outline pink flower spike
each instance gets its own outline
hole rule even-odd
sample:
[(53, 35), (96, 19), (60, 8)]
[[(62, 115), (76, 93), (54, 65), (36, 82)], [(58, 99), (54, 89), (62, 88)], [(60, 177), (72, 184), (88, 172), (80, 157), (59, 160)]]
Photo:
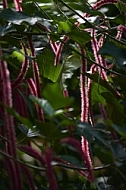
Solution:
[(56, 180), (53, 169), (51, 164), (52, 160), (52, 151), (48, 148), (47, 150), (46, 148), (45, 157), (46, 161), (46, 165), (47, 169), (46, 169), (49, 182), (50, 186), (50, 190), (58, 190), (58, 188)]
[(28, 180), (28, 185), (29, 183), (30, 190), (35, 190), (36, 188), (35, 187), (34, 180), (29, 170), (26, 166), (22, 164), (21, 167), (23, 170), (27, 180)]
[(120, 25), (119, 28), (124, 34), (126, 37), (126, 26)]
[[(118, 0), (101, 0), (99, 1), (98, 1), (94, 4), (92, 8), (95, 10), (96, 10), (103, 6), (107, 4), (113, 4), (118, 2)], [(85, 17), (87, 17), (91, 15), (89, 13), (85, 13), (84, 16)]]
[(20, 4), (22, 1), (23, 0), (14, 0), (14, 3), (16, 11), (20, 11), (21, 13), (22, 9), (22, 8)]
[(8, 5), (7, 0), (3, 0), (2, 2), (3, 6), (3, 10), (4, 9), (8, 8)]
[[(6, 151), (8, 154), (16, 159), (17, 158), (16, 145), (16, 139), (14, 123), (13, 117), (5, 110), (4, 111), (4, 122), (5, 128), (4, 130), (6, 134), (6, 137), (8, 140), (6, 147)], [(5, 61), (1, 60), (0, 65), (1, 63), (0, 71), (1, 73), (2, 85), (3, 83), (2, 88), (3, 104), (8, 107), (11, 108), (12, 108), (13, 104), (12, 103), (12, 92), (10, 78), (10, 74), (8, 69), (7, 64)], [(13, 170), (13, 174), (15, 179), (15, 183), (16, 189), (21, 190), (22, 186), (21, 183), (22, 185), (20, 170), (19, 165), (15, 162), (12, 163)], [(1, 53), (2, 55), (2, 50)]]
[(24, 45), (23, 47), (25, 54), (25, 56), (24, 61), (23, 61), (21, 70), (17, 78), (12, 84), (12, 88), (16, 88), (24, 79), (27, 73), (29, 66), (29, 61), (27, 55), (28, 57), (27, 51)]
[(37, 97), (37, 91), (35, 83), (32, 78), (29, 78), (27, 81), (28, 87), (31, 95), (33, 95)]
[(64, 45), (69, 39), (69, 37), (68, 36), (64, 36), (64, 37), (57, 50), (54, 62), (54, 66), (57, 66), (60, 60), (62, 51)]
[(30, 147), (26, 145), (21, 145), (17, 147), (20, 149), (18, 150), (20, 150), (31, 156), (40, 161), (41, 164), (45, 166), (46, 163), (44, 158), (43, 157), (41, 153), (31, 147)]
[(62, 143), (67, 143), (71, 145), (77, 149), (80, 155), (83, 159), (83, 160), (87, 167), (87, 171), (89, 174), (91, 181), (95, 180), (94, 179), (93, 173), (92, 170), (92, 164), (89, 160), (90, 156), (89, 153), (88, 146), (87, 142), (88, 143), (86, 139), (85, 140), (83, 136), (82, 139), (82, 147), (80, 143), (80, 142), (75, 139), (71, 137), (67, 137), (69, 138), (62, 139), (61, 142)]
[[(36, 61), (34, 59), (32, 62), (32, 66), (34, 75), (34, 79), (36, 87), (37, 93), (37, 97), (40, 98), (41, 98), (41, 90), (40, 81), (40, 77), (38, 65)], [(29, 45), (31, 52), (32, 57), (35, 57), (36, 56), (34, 47), (31, 38), (29, 41)], [(44, 114), (42, 108), (38, 107), (37, 111), (38, 109), (38, 116), (41, 121), (44, 122)]]

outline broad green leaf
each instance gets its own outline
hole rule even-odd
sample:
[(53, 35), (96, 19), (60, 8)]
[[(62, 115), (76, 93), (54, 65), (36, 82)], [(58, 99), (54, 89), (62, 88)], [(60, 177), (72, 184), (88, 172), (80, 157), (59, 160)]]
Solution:
[(75, 157), (71, 155), (60, 155), (60, 158), (67, 161), (68, 162), (73, 164), (77, 166), (83, 167), (84, 167), (84, 165), (82, 166), (82, 165), (79, 160), (80, 159), (78, 159)]
[(59, 22), (58, 23), (58, 31), (59, 33), (64, 31), (65, 32), (71, 32), (71, 26), (69, 22), (67, 21), (63, 21), (65, 22), (61, 21)]
[(85, 44), (91, 40), (91, 38), (88, 32), (82, 31), (80, 31), (76, 29), (74, 30), (73, 30), (70, 32), (66, 34), (70, 37), (71, 41), (72, 40), (78, 44), (83, 47)]
[(76, 70), (81, 67), (81, 62), (79, 58), (74, 55), (72, 55), (68, 57), (65, 61), (63, 65), (63, 67), (61, 71), (61, 77), (62, 83), (64, 87), (68, 85), (66, 85), (66, 80), (72, 78), (73, 75), (75, 70)]
[(11, 9), (5, 9), (1, 11), (0, 14), (0, 20), (4, 19), (5, 20), (11, 23), (19, 25), (23, 23), (21, 22), (25, 22), (31, 25), (34, 25), (39, 19), (40, 21), (40, 18), (27, 16), (27, 15), (22, 12), (17, 12)]
[(117, 67), (121, 67), (122, 69), (126, 69), (125, 64), (126, 66), (126, 49), (122, 48), (120, 43), (120, 47), (118, 42), (118, 45), (112, 41), (108, 40), (106, 40), (102, 47), (99, 51), (99, 53), (105, 55), (109, 55), (115, 58), (115, 62), (117, 66)]
[(116, 160), (117, 158), (118, 162), (120, 159), (120, 161), (124, 161), (126, 158), (126, 153), (122, 145), (116, 142), (112, 142), (111, 144), (111, 148), (113, 152), (113, 154)]
[(113, 77), (115, 78), (113, 79), (116, 85), (120, 87), (122, 92), (124, 95), (125, 97), (126, 95), (126, 85), (123, 85), (126, 83), (126, 79), (116, 76), (117, 77)]
[(51, 105), (55, 110), (57, 109), (64, 108), (68, 106), (72, 103), (72, 99), (68, 98), (65, 98), (63, 95), (63, 93), (58, 83), (53, 83), (55, 84), (48, 84), (44, 90), (43, 88), (43, 96), (46, 97), (44, 98), (48, 100)]
[(77, 124), (77, 131), (79, 135), (80, 133), (80, 135), (85, 137), (90, 143), (93, 142), (93, 137), (94, 137), (103, 144), (107, 147), (110, 148), (110, 146), (108, 142), (104, 140), (105, 139), (101, 136), (99, 131), (95, 128), (91, 127), (91, 125), (87, 123), (83, 122), (81, 122)]
[[(101, 78), (98, 73), (93, 74), (85, 73), (84, 73), (86, 76), (98, 84), (98, 87), (99, 93), (102, 91), (104, 90), (104, 92), (106, 88), (106, 91), (110, 91), (115, 97), (117, 94), (113, 87), (112, 88), (111, 83), (108, 82), (110, 81), (106, 81)], [(101, 88), (101, 91), (100, 90)]]
[(115, 97), (116, 96), (114, 96), (109, 92), (102, 92), (101, 95), (105, 98), (106, 102), (107, 116), (108, 114), (109, 119), (111, 119), (114, 123), (118, 125), (122, 125), (122, 123), (124, 120), (124, 114), (123, 105), (122, 107), (121, 102), (118, 101)]
[(111, 19), (112, 18), (109, 18), (110, 22), (114, 23), (119, 24), (125, 25), (125, 17), (122, 15), (117, 15), (116, 17)]
[(119, 8), (120, 12), (125, 13), (126, 11), (126, 2), (124, 1), (120, 1), (119, 3), (118, 1), (117, 7)]
[(105, 105), (105, 100), (103, 96), (102, 97), (101, 93), (106, 91), (106, 88), (105, 88), (99, 84), (97, 83), (95, 83), (93, 82), (91, 90), (91, 95), (92, 105), (95, 104), (97, 104), (101, 102), (102, 103)]
[(11, 32), (16, 31), (16, 30), (13, 25), (9, 25), (5, 27), (4, 28), (1, 24), (0, 27), (0, 36), (3, 36)]
[(54, 67), (54, 55), (52, 51), (48, 49), (46, 49), (39, 55), (37, 55), (37, 62), (39, 66), (40, 71), (40, 75), (41, 74), (46, 78), (50, 79), (51, 81), (56, 82), (58, 80), (60, 73), (61, 69), (61, 65), (60, 64), (56, 67), (55, 65)]
[(121, 136), (126, 140), (126, 127), (124, 126), (122, 127), (121, 125), (121, 127), (115, 124), (111, 124), (111, 127)]

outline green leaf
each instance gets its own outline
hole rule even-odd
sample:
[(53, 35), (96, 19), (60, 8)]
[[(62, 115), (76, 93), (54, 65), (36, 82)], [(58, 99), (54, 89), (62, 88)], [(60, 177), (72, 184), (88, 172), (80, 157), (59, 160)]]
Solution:
[(120, 159), (120, 161), (124, 161), (126, 158), (126, 153), (122, 145), (118, 143), (114, 142), (111, 143), (111, 149), (112, 147), (113, 154), (116, 160), (117, 158), (118, 162)]
[(61, 89), (58, 83), (53, 83), (55, 84), (48, 84), (44, 90), (43, 89), (43, 94), (45, 98), (45, 100), (46, 98), (55, 110), (57, 109), (64, 108), (68, 106), (72, 103), (72, 99), (68, 98), (66, 98), (64, 97)]
[(97, 103), (102, 102), (105, 106), (105, 100), (101, 94), (101, 93), (106, 91), (106, 88), (105, 88), (97, 83), (95, 83), (93, 82), (91, 91), (91, 95), (92, 105), (95, 104), (99, 104)]
[(19, 25), (23, 23), (21, 22), (25, 22), (31, 25), (34, 25), (39, 19), (40, 21), (40, 18), (27, 16), (27, 15), (22, 12), (17, 12), (11, 9), (3, 9), (0, 13), (0, 20), (4, 19), (5, 20), (11, 23)]
[(115, 124), (111, 124), (111, 127), (121, 136), (125, 139), (126, 139), (126, 130), (125, 126), (121, 127)]
[(58, 128), (56, 124), (51, 121), (48, 121), (48, 123), (43, 123), (37, 120), (35, 120), (35, 124), (37, 128), (40, 132), (40, 133), (46, 137), (46, 140), (52, 140), (50, 141), (55, 140), (56, 140), (66, 137), (66, 134), (61, 132), (59, 128)]
[(93, 74), (85, 73), (84, 73), (86, 76), (98, 84), (98, 87), (99, 93), (106, 90), (105, 89), (107, 90), (105, 91), (110, 91), (115, 97), (117, 95), (116, 91), (112, 88), (111, 83), (108, 82), (110, 81), (106, 81), (101, 78), (98, 73)]
[(36, 97), (32, 95), (30, 97), (31, 100), (42, 108), (48, 116), (52, 117), (54, 114), (54, 110), (52, 106), (51, 106), (47, 100), (41, 99)]
[(20, 51), (13, 51), (12, 54), (12, 58), (16, 57), (18, 61), (19, 60), (20, 62), (24, 62), (23, 61), (25, 57), (23, 54), (23, 50), (18, 50)]
[(46, 49), (39, 55), (37, 55), (37, 62), (39, 66), (40, 71), (40, 75), (41, 74), (46, 78), (50, 79), (52, 82), (56, 82), (58, 80), (61, 70), (61, 66), (59, 63), (57, 67), (55, 66), (54, 65), (54, 55), (52, 51), (48, 49)]
[(78, 44), (82, 46), (83, 46), (88, 42), (92, 39), (91, 38), (88, 32), (83, 31), (83, 32), (76, 29), (77, 30), (73, 30), (69, 33), (66, 34), (70, 37), (71, 41), (72, 40)]
[(33, 129), (33, 125), (31, 124), (30, 120), (25, 118), (21, 116), (12, 108), (6, 107), (6, 109), (10, 115), (11, 115), (15, 118), (22, 124), (26, 126), (30, 129)]
[(73, 164), (77, 166), (83, 167), (85, 166), (82, 166), (82, 165), (79, 160), (75, 157), (70, 155), (60, 155), (60, 158), (67, 161), (68, 162)]
[(10, 25), (9, 25), (5, 27), (4, 28), (1, 24), (0, 27), (0, 36), (3, 36), (11, 32), (16, 31), (16, 30), (12, 24)]
[(122, 45), (118, 43), (118, 46), (116, 42), (115, 44), (114, 42), (107, 39), (103, 45), (101, 49), (100, 47), (99, 54), (109, 55), (115, 58), (115, 62), (117, 66), (117, 67), (121, 67), (122, 69), (126, 69), (125, 67), (126, 63), (126, 49), (125, 49), (120, 46)]
[(110, 120), (111, 119), (115, 124), (119, 125), (123, 125), (122, 124), (124, 120), (124, 112), (123, 107), (119, 101), (114, 97), (116, 96), (114, 96), (109, 92), (102, 92), (101, 95), (105, 98), (107, 105), (106, 103), (107, 114)]
[(120, 1), (122, 2), (118, 2), (118, 7), (120, 11), (120, 12), (125, 13), (126, 11), (126, 2), (124, 1)]
[(76, 70), (81, 67), (81, 62), (79, 58), (74, 55), (72, 55), (68, 57), (65, 61), (63, 65), (63, 67), (61, 73), (61, 78), (63, 86), (66, 87), (67, 85), (66, 84), (66, 80), (72, 78), (73, 75), (75, 70)]
[(90, 143), (94, 141), (93, 140), (94, 137), (103, 144), (107, 147), (110, 148), (110, 146), (108, 142), (104, 140), (104, 139), (100, 134), (99, 130), (98, 130), (95, 128), (91, 127), (91, 125), (87, 123), (83, 122), (81, 122), (77, 124), (77, 133), (81, 135), (82, 136), (84, 136)]
[(63, 31), (67, 32), (71, 32), (71, 23), (67, 22), (69, 21), (63, 21), (65, 22), (61, 21), (59, 22), (58, 23), (58, 31), (59, 33)]

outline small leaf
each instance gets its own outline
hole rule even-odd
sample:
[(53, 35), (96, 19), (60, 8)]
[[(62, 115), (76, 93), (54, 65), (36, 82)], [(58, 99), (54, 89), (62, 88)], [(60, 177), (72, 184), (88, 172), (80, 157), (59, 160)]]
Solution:
[(71, 32), (71, 27), (69, 22), (68, 21), (62, 22), (64, 21), (60, 21), (59, 23), (58, 21), (58, 31), (59, 33), (63, 31), (67, 32)]
[(85, 44), (91, 40), (91, 38), (89, 34), (90, 33), (88, 33), (84, 31), (83, 32), (79, 31), (76, 29), (77, 30), (72, 30), (71, 32), (67, 34), (70, 38), (72, 40), (82, 46), (84, 46), (84, 44)]
[(37, 104), (44, 110), (46, 114), (50, 116), (50, 117), (54, 115), (54, 110), (47, 100), (41, 99), (36, 97), (32, 95), (31, 94), (30, 98), (33, 102)]
[(39, 55), (37, 55), (37, 62), (39, 66), (40, 71), (40, 75), (41, 74), (46, 78), (50, 79), (52, 82), (56, 82), (58, 80), (60, 73), (61, 69), (61, 65), (59, 63), (57, 67), (54, 66), (54, 55), (52, 51), (47, 49), (45, 50)]
[(61, 89), (59, 85), (60, 84), (54, 83), (56, 84), (48, 84), (44, 90), (43, 89), (43, 94), (45, 98), (45, 100), (46, 98), (55, 110), (58, 109), (63, 108), (68, 106), (72, 103), (72, 99), (64, 97)]

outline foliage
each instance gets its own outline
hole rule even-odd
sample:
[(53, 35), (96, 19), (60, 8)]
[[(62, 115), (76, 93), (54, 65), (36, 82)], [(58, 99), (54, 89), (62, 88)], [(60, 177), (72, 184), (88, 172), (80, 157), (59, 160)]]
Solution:
[(125, 85), (126, 77), (126, 31), (125, 20), (126, 4), (124, 0), (119, 1), (115, 0), (100, 0), (92, 5), (87, 1), (80, 0), (72, 1), (68, 0), (64, 1), (60, 0), (22, 0), (2, 0), (0, 14), (0, 79), (1, 83), (0, 90), (0, 167), (1, 165), (0, 174), (1, 179), (0, 184), (0, 190), (11, 189), (25, 190), (28, 189), (33, 190), (37, 189), (64, 190), (83, 190), (87, 189), (94, 190), (124, 190), (126, 186), (126, 126), (126, 89)]

